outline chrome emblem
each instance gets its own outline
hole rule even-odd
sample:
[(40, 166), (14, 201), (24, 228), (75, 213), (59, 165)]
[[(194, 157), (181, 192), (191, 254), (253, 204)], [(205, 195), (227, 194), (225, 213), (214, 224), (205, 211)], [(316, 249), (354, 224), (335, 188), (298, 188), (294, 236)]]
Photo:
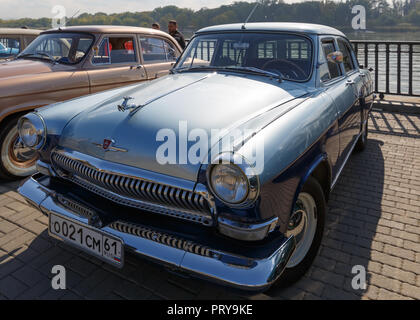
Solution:
[(106, 139), (108, 138), (104, 139), (102, 144), (98, 143), (92, 143), (99, 148), (103, 149), (104, 151), (123, 152), (127, 152), (128, 150), (114, 146), (115, 142), (113, 139)]
[(128, 103), (129, 101), (134, 99), (134, 98), (127, 96), (123, 98), (124, 100), (122, 104), (118, 105), (118, 111), (124, 112), (124, 111), (136, 108), (137, 106), (133, 104), (134, 105), (128, 105)]
[(103, 144), (102, 146), (104, 150), (108, 150), (110, 146), (113, 142), (113, 141), (108, 139), (104, 139)]

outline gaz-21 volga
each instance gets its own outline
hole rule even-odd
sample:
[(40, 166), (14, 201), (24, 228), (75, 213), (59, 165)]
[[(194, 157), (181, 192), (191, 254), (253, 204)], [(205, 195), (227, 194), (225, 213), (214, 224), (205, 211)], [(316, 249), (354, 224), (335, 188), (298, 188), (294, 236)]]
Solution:
[(291, 23), (251, 23), (209, 27), (196, 32), (169, 75), (151, 82), (117, 89), (42, 108), (22, 117), (19, 122), (20, 137), (25, 145), (39, 152), (38, 173), (23, 183), (19, 189), (20, 194), (49, 217), (49, 233), (118, 267), (124, 265), (124, 252), (131, 251), (176, 271), (245, 290), (264, 290), (273, 285), (287, 285), (300, 278), (310, 266), (318, 251), (322, 238), (328, 198), (353, 150), (363, 151), (367, 143), (369, 113), (374, 99), (370, 72), (360, 67), (351, 44), (342, 32), (326, 26)]

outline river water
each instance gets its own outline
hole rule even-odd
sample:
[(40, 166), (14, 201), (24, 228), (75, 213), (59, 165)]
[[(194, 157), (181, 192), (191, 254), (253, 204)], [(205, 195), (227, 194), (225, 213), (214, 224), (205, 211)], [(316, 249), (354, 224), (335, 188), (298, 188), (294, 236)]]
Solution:
[(351, 40), (373, 40), (386, 41), (384, 40), (393, 41), (420, 41), (420, 31), (414, 32), (410, 31), (404, 32), (376, 32), (369, 31), (365, 32), (346, 32), (347, 37)]

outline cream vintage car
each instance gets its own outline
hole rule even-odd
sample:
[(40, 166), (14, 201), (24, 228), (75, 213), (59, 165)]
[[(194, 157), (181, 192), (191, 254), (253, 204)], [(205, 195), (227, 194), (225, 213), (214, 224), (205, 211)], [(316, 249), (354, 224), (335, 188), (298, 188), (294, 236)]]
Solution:
[(36, 153), (23, 146), (18, 138), (17, 125), (18, 118), (29, 111), (41, 107), (81, 96), (157, 78), (167, 74), (182, 51), (175, 39), (163, 32), (147, 28), (116, 26), (77, 26), (45, 31), (13, 60), (0, 63), (0, 177), (12, 179), (22, 178), (35, 172)]

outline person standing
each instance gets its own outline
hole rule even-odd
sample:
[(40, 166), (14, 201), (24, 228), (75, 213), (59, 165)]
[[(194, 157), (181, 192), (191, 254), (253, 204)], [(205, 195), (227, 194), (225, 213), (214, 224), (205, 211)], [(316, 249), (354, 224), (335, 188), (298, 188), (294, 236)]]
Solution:
[(157, 22), (156, 22), (152, 24), (152, 29), (159, 30), (160, 30), (160, 24)]
[(168, 24), (168, 31), (171, 36), (177, 41), (183, 50), (184, 50), (186, 46), (184, 36), (178, 30), (177, 22), (174, 20), (170, 20)]

